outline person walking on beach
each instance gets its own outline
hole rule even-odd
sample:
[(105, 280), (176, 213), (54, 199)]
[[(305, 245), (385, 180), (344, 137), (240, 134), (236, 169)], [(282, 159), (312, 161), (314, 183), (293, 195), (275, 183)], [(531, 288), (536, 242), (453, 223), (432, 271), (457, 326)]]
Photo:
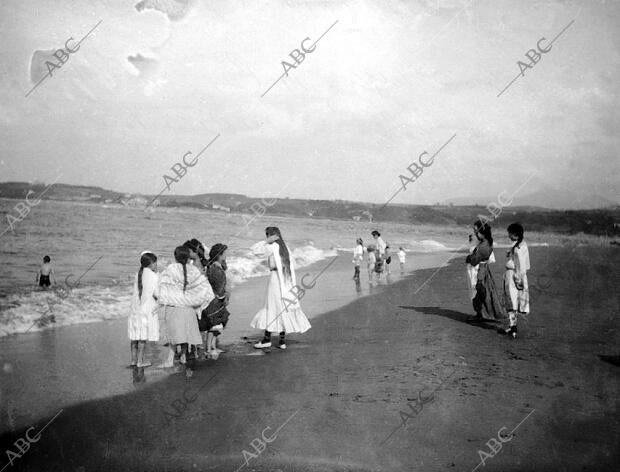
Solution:
[(362, 262), (364, 250), (363, 246), (363, 242), (361, 238), (357, 238), (356, 245), (353, 251), (353, 255), (354, 273), (353, 280), (360, 280), (360, 266)]
[(517, 333), (517, 318), (518, 314), (526, 315), (530, 312), (529, 301), (529, 293), (527, 276), (527, 272), (530, 268), (529, 251), (526, 243), (524, 240), (524, 229), (522, 225), (518, 223), (514, 223), (508, 226), (507, 230), (510, 240), (515, 243), (507, 253), (506, 270), (504, 276), (504, 292), (508, 310), (509, 326), (503, 331), (516, 339)]
[(213, 291), (215, 297), (202, 312), (199, 324), (200, 330), (207, 333), (206, 348), (206, 354), (208, 358), (217, 359), (219, 355), (222, 351), (217, 348), (217, 338), (226, 326), (229, 318), (230, 314), (227, 308), (230, 298), (230, 293), (227, 288), (226, 271), (227, 267), (226, 258), (226, 254), (227, 246), (218, 242), (212, 246), (209, 253), (209, 259), (207, 271), (207, 277)]
[(52, 284), (55, 284), (54, 276), (54, 272), (53, 268), (51, 264), (51, 258), (47, 255), (43, 257), (43, 262), (38, 270), (35, 282), (39, 287), (47, 288), (52, 286)]
[(305, 333), (311, 326), (300, 305), (297, 293), (293, 288), (297, 287), (294, 266), (289, 250), (278, 227), (267, 227), (265, 231), (267, 239), (267, 256), (270, 272), (265, 301), (265, 305), (255, 316), (250, 325), (254, 328), (264, 330), (263, 340), (253, 346), (257, 349), (271, 347), (271, 332), (279, 332), (279, 349), (286, 349), (285, 333)]
[(478, 266), (476, 285), (476, 292), (472, 301), (474, 310), (477, 315), (470, 321), (496, 321), (500, 319), (506, 318), (506, 312), (501, 299), (498, 294), (492, 274), (488, 266), (493, 252), (493, 241), (491, 227), (487, 224), (478, 219), (474, 224), (474, 233), (479, 242), (473, 252), (466, 259), (466, 263), (474, 267)]
[(141, 367), (147, 367), (152, 364), (144, 360), (146, 341), (157, 342), (159, 339), (158, 298), (159, 278), (157, 272), (157, 257), (151, 251), (145, 251), (141, 254), (140, 263), (140, 268), (136, 275), (134, 283), (130, 314), (128, 318), (128, 334), (130, 341), (131, 359), (130, 366)]
[(183, 365), (187, 363), (188, 346), (202, 344), (202, 338), (199, 331), (195, 310), (213, 299), (213, 293), (205, 276), (190, 262), (190, 250), (184, 246), (178, 246), (174, 252), (175, 262), (168, 265), (161, 275), (159, 290), (160, 302), (163, 306), (163, 324), (160, 338), (169, 348), (168, 358), (161, 367), (172, 367), (176, 348), (181, 346), (181, 355), (180, 360)]

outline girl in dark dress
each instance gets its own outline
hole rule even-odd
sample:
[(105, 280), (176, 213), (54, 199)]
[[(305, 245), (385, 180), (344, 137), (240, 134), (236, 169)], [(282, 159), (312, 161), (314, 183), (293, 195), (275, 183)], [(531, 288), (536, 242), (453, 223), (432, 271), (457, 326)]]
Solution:
[(226, 254), (227, 246), (218, 242), (210, 248), (207, 270), (207, 277), (215, 296), (211, 303), (203, 310), (201, 319), (199, 324), (201, 331), (207, 331), (207, 337), (206, 346), (207, 356), (216, 360), (222, 351), (217, 348), (217, 338), (226, 326), (230, 315), (226, 307), (229, 303), (230, 293), (227, 288), (226, 271), (227, 267), (226, 258)]
[(479, 242), (471, 254), (467, 256), (466, 262), (472, 266), (479, 265), (476, 286), (476, 293), (472, 301), (474, 310), (476, 315), (473, 321), (496, 321), (506, 318), (506, 311), (501, 298), (498, 292), (491, 272), (488, 263), (492, 253), (493, 247), (493, 241), (491, 227), (487, 224), (478, 219), (473, 226), (474, 233)]

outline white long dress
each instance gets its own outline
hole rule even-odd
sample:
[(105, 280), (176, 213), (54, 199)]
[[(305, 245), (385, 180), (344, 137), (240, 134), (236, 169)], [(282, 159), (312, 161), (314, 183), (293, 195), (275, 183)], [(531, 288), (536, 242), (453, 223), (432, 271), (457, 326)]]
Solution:
[[(510, 310), (522, 313), (530, 313), (529, 298), (529, 289), (528, 285), (527, 272), (530, 268), (529, 251), (526, 243), (523, 241), (517, 246), (512, 248), (509, 256), (506, 262), (504, 277), (504, 288), (506, 297), (506, 301), (510, 304)], [(523, 289), (519, 290), (515, 283), (515, 278), (523, 284)]]
[(291, 278), (284, 276), (281, 257), (278, 244), (274, 242), (267, 245), (266, 249), (270, 271), (269, 279), (265, 299), (265, 306), (256, 314), (251, 323), (251, 327), (275, 333), (285, 332), (290, 333), (302, 333), (308, 330), (311, 326), (299, 303), (299, 296), (297, 295), (294, 265), (292, 257), (290, 261)]
[(136, 274), (131, 305), (131, 312), (128, 318), (128, 335), (130, 340), (155, 341), (159, 339), (158, 301), (153, 297), (158, 296), (158, 291), (159, 279), (158, 275), (149, 268), (144, 268), (142, 275), (142, 293), (141, 297), (139, 296), (138, 285), (138, 274)]

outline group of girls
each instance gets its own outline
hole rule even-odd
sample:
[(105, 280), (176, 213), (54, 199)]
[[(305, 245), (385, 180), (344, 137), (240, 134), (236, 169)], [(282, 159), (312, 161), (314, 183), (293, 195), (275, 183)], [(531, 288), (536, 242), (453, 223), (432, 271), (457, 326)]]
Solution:
[(176, 355), (183, 365), (196, 357), (198, 346), (205, 346), (204, 356), (216, 359), (221, 351), (217, 348), (216, 339), (227, 324), (229, 313), (226, 307), (231, 296), (226, 288), (226, 246), (218, 243), (212, 247), (207, 258), (203, 244), (196, 239), (192, 239), (174, 249), (175, 262), (168, 265), (160, 274), (157, 270), (157, 256), (150, 251), (145, 251), (141, 254), (139, 271), (136, 275), (130, 313), (128, 320), (128, 331), (131, 347), (131, 366), (144, 367), (151, 365), (144, 357), (146, 341), (161, 341), (168, 349), (167, 357), (161, 367), (172, 367)]
[[(218, 243), (211, 247), (207, 259), (205, 247), (195, 238), (174, 249), (174, 261), (158, 274), (156, 255), (149, 251), (142, 252), (140, 260), (140, 268), (135, 278), (128, 328), (131, 350), (131, 366), (147, 367), (152, 364), (145, 360), (145, 346), (147, 341), (159, 342), (168, 347), (167, 358), (160, 367), (172, 367), (177, 355), (181, 364), (186, 364), (201, 356), (200, 349), (204, 345), (202, 356), (216, 360), (222, 351), (217, 348), (217, 339), (227, 324), (230, 314), (227, 308), (231, 298), (226, 279), (226, 245)], [(271, 270), (264, 307), (254, 317), (250, 326), (264, 330), (264, 339), (254, 346), (258, 348), (270, 347), (271, 332), (280, 333), (279, 348), (286, 349), (285, 332), (306, 332), (310, 325), (297, 300), (284, 304), (283, 299), (296, 284), (294, 266), (288, 249), (278, 227), (267, 227), (266, 232), (267, 262)]]
[(507, 251), (503, 284), (503, 294), (499, 294), (488, 264), (496, 262), (493, 252), (493, 239), (490, 225), (478, 219), (474, 224), (473, 229), (478, 242), (466, 259), (469, 284), (473, 306), (476, 316), (470, 321), (497, 321), (508, 318), (508, 327), (498, 330), (516, 339), (518, 315), (526, 315), (530, 312), (527, 272), (530, 268), (529, 252), (524, 237), (524, 227), (518, 223), (514, 223), (508, 226), (507, 230), (509, 238), (513, 243), (512, 247)]

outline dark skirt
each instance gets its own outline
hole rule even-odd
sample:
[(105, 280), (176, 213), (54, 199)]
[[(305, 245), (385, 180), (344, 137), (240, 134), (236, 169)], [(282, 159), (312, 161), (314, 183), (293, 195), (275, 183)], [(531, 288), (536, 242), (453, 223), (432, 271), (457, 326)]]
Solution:
[(208, 331), (218, 324), (222, 324), (225, 328), (230, 315), (223, 300), (216, 298), (209, 303), (209, 305), (202, 311), (199, 323), (199, 331)]
[(498, 292), (491, 272), (487, 263), (481, 263), (479, 266), (476, 288), (476, 293), (473, 299), (473, 307), (477, 315), (486, 320), (494, 321), (503, 319), (507, 317), (506, 310), (504, 306), (502, 298)]

